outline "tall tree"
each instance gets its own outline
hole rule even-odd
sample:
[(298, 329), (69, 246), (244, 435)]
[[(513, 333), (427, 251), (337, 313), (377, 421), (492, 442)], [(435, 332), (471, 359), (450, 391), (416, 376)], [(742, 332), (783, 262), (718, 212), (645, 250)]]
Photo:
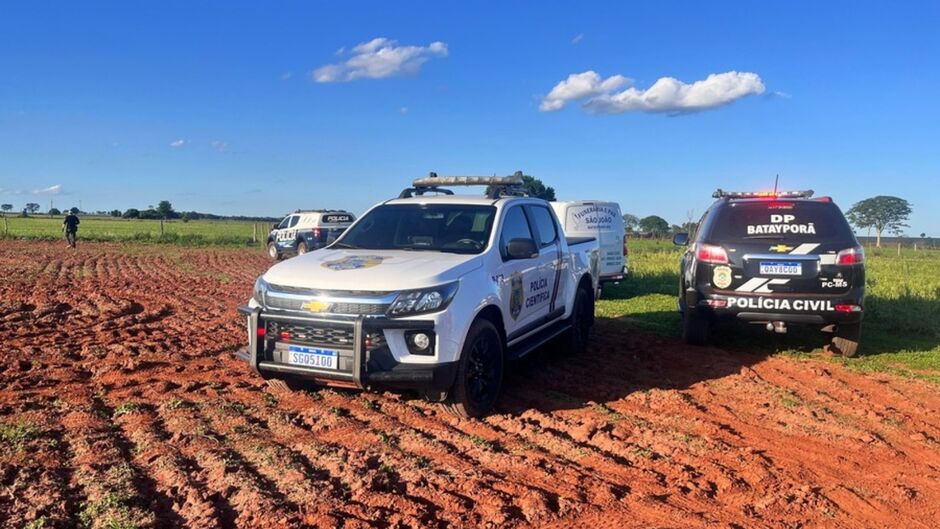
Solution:
[(846, 214), (847, 219), (858, 228), (874, 228), (876, 235), (876, 247), (880, 247), (883, 230), (887, 230), (894, 233), (903, 233), (903, 228), (909, 227), (905, 223), (912, 211), (911, 204), (903, 199), (891, 196), (877, 196), (857, 202)]
[(169, 219), (174, 217), (175, 213), (171, 204), (168, 200), (163, 200), (158, 203), (156, 210), (160, 215), (164, 219)]
[[(548, 201), (552, 201), (556, 200), (555, 191), (553, 187), (547, 186), (539, 179), (528, 175), (523, 175), (522, 180), (522, 188), (528, 196), (543, 199)], [(485, 193), (489, 194), (493, 190), (488, 186)]]
[(37, 212), (40, 208), (40, 205), (37, 203), (27, 203), (25, 206), (25, 210), (29, 213), (33, 213)]
[(552, 201), (556, 200), (554, 187), (549, 186), (545, 186), (541, 180), (524, 174), (523, 179), (523, 187), (530, 196), (540, 198), (548, 201)]
[(626, 232), (632, 232), (636, 231), (639, 226), (640, 220), (637, 216), (627, 213), (622, 216), (624, 224), (624, 228)]
[(11, 211), (13, 209), (13, 205), (7, 203), (5, 204), (0, 205), (0, 209), (2, 209), (2, 211), (7, 212)]
[(669, 232), (670, 226), (666, 220), (661, 217), (654, 215), (653, 215), (642, 218), (639, 222), (639, 227), (640, 231), (654, 238), (658, 238)]

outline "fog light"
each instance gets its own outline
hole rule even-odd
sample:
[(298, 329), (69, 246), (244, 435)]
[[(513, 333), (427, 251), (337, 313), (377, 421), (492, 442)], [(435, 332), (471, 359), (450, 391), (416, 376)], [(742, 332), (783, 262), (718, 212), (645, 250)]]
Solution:
[(411, 354), (420, 355), (433, 355), (434, 343), (435, 336), (433, 332), (425, 331), (410, 331), (405, 334), (406, 343)]
[(412, 341), (416, 348), (420, 350), (423, 350), (428, 348), (430, 344), (430, 337), (426, 334), (422, 333), (418, 333), (412, 336)]

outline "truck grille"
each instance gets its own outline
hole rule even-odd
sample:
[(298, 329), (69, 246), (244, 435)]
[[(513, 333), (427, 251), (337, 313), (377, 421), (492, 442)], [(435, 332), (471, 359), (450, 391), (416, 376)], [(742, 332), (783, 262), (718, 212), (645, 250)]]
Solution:
[[(328, 310), (322, 311), (322, 313), (353, 315), (384, 315), (389, 308), (389, 304), (359, 303), (332, 303)], [(302, 300), (271, 296), (267, 296), (265, 302), (268, 307), (276, 309), (302, 312), (306, 311), (303, 306), (306, 301)]]
[[(297, 343), (349, 349), (354, 349), (354, 334), (353, 327), (349, 325), (333, 325), (321, 323), (311, 323), (267, 321), (266, 326), (266, 334), (275, 341), (291, 343)], [(370, 349), (382, 347), (387, 344), (382, 330), (364, 332), (364, 338)]]

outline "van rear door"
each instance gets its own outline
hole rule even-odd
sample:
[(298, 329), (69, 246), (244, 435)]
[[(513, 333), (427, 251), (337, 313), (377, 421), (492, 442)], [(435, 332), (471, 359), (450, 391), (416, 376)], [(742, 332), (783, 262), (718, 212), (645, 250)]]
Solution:
[(564, 212), (556, 212), (564, 226), (566, 235), (574, 237), (593, 237), (597, 239), (600, 247), (599, 264), (601, 279), (619, 279), (623, 276), (625, 265), (623, 250), (624, 234), (623, 221), (618, 204), (611, 202), (589, 201), (565, 203)]

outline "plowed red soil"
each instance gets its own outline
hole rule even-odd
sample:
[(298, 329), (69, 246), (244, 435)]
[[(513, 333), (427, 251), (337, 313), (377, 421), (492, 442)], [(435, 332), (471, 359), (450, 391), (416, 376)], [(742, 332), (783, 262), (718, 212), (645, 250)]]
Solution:
[(550, 527), (554, 528), (693, 527), (937, 527), (940, 523), (940, 392), (935, 385), (883, 375), (861, 375), (824, 362), (684, 346), (674, 340), (641, 332), (618, 320), (599, 321), (589, 353), (570, 359), (542, 355), (513, 368), (497, 413), (481, 421), (457, 421), (438, 406), (405, 394), (323, 390), (294, 393), (274, 392), (232, 355), (246, 336), (235, 307), (246, 300), (255, 277), (270, 264), (258, 251), (83, 244), (73, 252), (61, 244), (2, 241), (0, 253), (0, 527), (126, 527), (259, 528), (308, 527)]

